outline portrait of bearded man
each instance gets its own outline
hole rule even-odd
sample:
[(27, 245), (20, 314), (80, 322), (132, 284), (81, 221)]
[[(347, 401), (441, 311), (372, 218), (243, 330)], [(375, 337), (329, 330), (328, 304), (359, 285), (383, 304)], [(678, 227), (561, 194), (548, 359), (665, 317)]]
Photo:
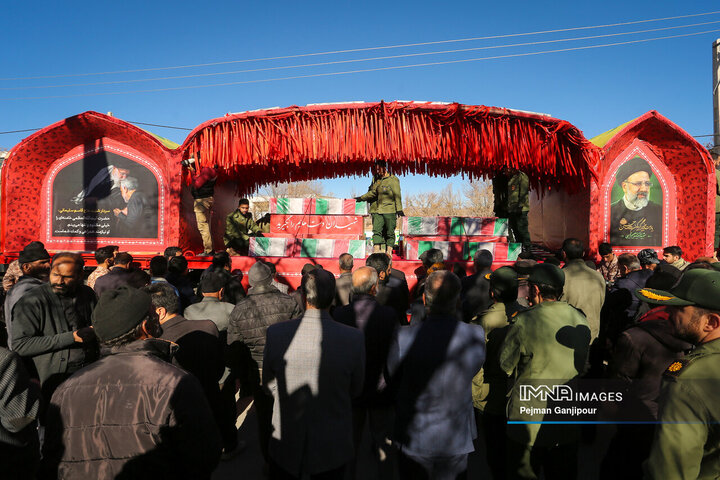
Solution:
[(640, 157), (634, 157), (625, 163), (619, 168), (616, 178), (617, 184), (621, 187), (623, 195), (619, 200), (611, 205), (610, 232), (610, 243), (614, 246), (662, 246), (662, 206), (650, 200), (652, 188), (661, 188), (650, 181), (653, 172), (649, 164)]

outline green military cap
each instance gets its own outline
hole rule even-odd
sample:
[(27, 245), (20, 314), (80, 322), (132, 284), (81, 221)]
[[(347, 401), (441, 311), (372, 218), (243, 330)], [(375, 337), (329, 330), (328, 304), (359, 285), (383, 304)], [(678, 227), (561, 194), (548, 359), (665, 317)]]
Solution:
[(711, 263), (712, 268), (716, 270), (720, 271), (720, 262), (715, 262)]
[(720, 311), (720, 272), (714, 270), (700, 269), (694, 269), (683, 274), (678, 283), (668, 291), (647, 288), (636, 290), (636, 296), (641, 300), (653, 304), (661, 305), (680, 306), (694, 305), (703, 308)]
[(542, 284), (552, 286), (558, 288), (563, 288), (565, 283), (565, 274), (558, 266), (547, 263), (541, 263), (532, 267), (529, 277), (529, 282), (535, 284)]
[(503, 266), (490, 273), (489, 273), (484, 277), (490, 281), (490, 288), (502, 293), (508, 290), (514, 289), (517, 290), (518, 286), (518, 273), (511, 267)]

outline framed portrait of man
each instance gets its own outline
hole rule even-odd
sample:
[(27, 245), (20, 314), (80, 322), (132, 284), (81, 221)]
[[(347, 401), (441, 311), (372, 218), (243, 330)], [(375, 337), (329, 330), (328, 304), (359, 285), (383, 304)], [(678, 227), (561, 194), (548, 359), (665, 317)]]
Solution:
[(660, 183), (651, 166), (645, 159), (639, 156), (635, 156), (625, 162), (618, 168), (611, 194), (610, 221), (609, 229), (610, 237), (610, 243), (615, 246), (662, 246), (663, 218), (663, 192)]

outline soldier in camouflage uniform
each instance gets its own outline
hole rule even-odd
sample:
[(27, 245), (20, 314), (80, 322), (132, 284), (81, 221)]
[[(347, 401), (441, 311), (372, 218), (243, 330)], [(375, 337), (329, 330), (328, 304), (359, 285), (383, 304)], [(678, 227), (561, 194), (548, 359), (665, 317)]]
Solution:
[(529, 250), (531, 242), (528, 227), (529, 195), (529, 179), (525, 173), (516, 170), (514, 171), (506, 171), (496, 175), (492, 181), (495, 200), (494, 205), (495, 216), (502, 218), (508, 218), (508, 225), (514, 241), (522, 244), (524, 250)]
[(373, 231), (373, 252), (384, 251), (391, 255), (395, 242), (395, 231), (397, 216), (404, 216), (403, 210), (400, 184), (398, 178), (388, 172), (386, 161), (375, 161), (373, 182), (366, 193), (355, 200), (369, 202), (369, 211), (372, 217)]
[(244, 198), (239, 201), (238, 208), (227, 216), (226, 221), (226, 228), (224, 236), (224, 242), (227, 250), (230, 255), (246, 255), (248, 251), (250, 237), (255, 236), (262, 236), (261, 229), (255, 222), (251, 213), (249, 213), (249, 201)]
[(636, 294), (641, 300), (653, 304), (670, 306), (670, 320), (676, 328), (677, 336), (699, 346), (690, 354), (672, 363), (666, 371), (664, 388), (660, 398), (659, 421), (649, 459), (645, 465), (647, 479), (716, 479), (720, 474), (720, 402), (720, 300), (720, 272), (709, 270), (695, 269), (684, 274), (678, 284), (668, 292), (650, 289), (639, 289)]

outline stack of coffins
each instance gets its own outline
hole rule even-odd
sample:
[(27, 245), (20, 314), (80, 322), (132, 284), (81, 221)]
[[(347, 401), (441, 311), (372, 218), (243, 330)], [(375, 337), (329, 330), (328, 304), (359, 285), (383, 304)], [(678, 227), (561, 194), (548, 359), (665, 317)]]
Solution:
[(293, 198), (271, 198), (269, 203), (270, 215), (270, 232), (261, 237), (253, 237), (250, 241), (249, 252), (250, 256), (329, 258), (336, 258), (345, 251), (356, 258), (364, 258), (366, 254), (366, 242), (364, 232), (364, 218), (367, 214), (367, 202), (357, 202), (353, 199)]
[(501, 218), (459, 217), (403, 217), (402, 232), (404, 240), (404, 256), (406, 260), (416, 260), (426, 251), (432, 248), (436, 248), (442, 251), (445, 259), (451, 261), (471, 261), (476, 251), (480, 249), (487, 249), (492, 253), (496, 261), (515, 261), (521, 251), (521, 243), (508, 243), (508, 230), (507, 219)]

